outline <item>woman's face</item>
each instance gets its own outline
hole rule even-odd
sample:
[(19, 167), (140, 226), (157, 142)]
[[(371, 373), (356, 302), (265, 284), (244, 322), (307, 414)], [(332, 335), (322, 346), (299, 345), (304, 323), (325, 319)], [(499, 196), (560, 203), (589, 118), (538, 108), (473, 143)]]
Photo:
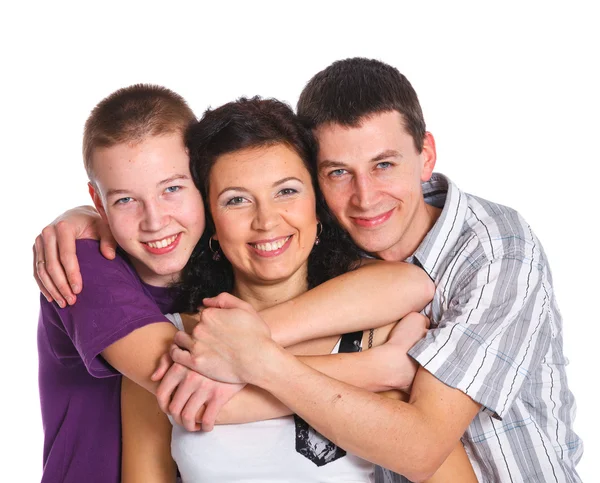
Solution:
[(306, 283), (307, 261), (316, 239), (317, 221), (315, 210), (315, 196), (310, 175), (298, 154), (284, 144), (240, 150), (219, 157), (209, 173), (209, 202), (216, 233), (213, 237), (219, 241), (221, 249), (233, 267), (237, 282), (244, 280), (253, 283), (271, 284), (296, 277)]

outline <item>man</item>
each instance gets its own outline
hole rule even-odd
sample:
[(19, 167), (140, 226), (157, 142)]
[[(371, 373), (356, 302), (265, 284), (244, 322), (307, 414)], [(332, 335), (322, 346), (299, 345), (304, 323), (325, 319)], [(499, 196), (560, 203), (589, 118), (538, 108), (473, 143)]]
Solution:
[[(195, 329), (192, 337), (178, 332), (171, 354), (174, 360), (214, 379), (230, 382), (247, 382), (266, 389), (339, 446), (417, 481), (431, 476), (461, 438), (477, 476), (481, 482), (516, 481), (580, 481), (575, 469), (584, 447), (572, 428), (575, 401), (567, 386), (562, 345), (561, 320), (552, 289), (552, 279), (543, 249), (527, 223), (514, 210), (464, 193), (445, 176), (433, 173), (436, 157), (434, 137), (427, 132), (418, 99), (409, 81), (394, 68), (378, 61), (357, 58), (336, 62), (312, 78), (299, 97), (298, 112), (315, 132), (319, 142), (318, 170), (321, 190), (338, 221), (365, 252), (386, 260), (407, 260), (424, 268), (438, 288), (425, 314), (431, 318), (431, 331), (408, 352), (421, 365), (414, 381), (409, 402), (390, 401), (349, 386), (314, 371), (284, 351), (271, 340), (269, 332), (248, 306), (228, 297), (224, 302), (226, 310), (212, 310)], [(383, 438), (396, 444), (384, 452), (378, 443)], [(383, 471), (388, 481), (403, 481), (402, 477)]]

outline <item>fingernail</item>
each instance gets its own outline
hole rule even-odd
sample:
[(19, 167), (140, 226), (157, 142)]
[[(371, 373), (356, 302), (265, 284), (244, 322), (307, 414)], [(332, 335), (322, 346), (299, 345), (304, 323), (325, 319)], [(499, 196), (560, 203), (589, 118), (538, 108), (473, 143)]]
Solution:
[(64, 301), (62, 300), (61, 300), (57, 302), (58, 304), (61, 308), (65, 308), (66, 305)]
[(72, 291), (76, 293), (79, 291), (79, 286), (76, 284), (72, 284), (71, 287)]
[(68, 296), (70, 297), (67, 297), (67, 301), (69, 305), (73, 305), (75, 303), (75, 299), (76, 298)]
[(53, 302), (53, 300), (50, 296), (46, 296), (46, 298), (49, 303)]

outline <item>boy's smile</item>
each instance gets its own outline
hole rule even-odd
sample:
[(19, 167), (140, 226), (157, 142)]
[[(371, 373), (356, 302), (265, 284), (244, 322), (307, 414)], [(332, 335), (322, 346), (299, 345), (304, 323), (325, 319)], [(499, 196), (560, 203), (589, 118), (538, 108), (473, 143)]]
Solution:
[(189, 159), (180, 133), (145, 138), (139, 143), (124, 143), (106, 148), (97, 148), (94, 153), (94, 185), (90, 184), (90, 192), (101, 215), (106, 218), (119, 245), (129, 254), (131, 261), (142, 280), (152, 285), (163, 286), (176, 279), (189, 258), (204, 229), (204, 213), (202, 199), (192, 180), (189, 169)]

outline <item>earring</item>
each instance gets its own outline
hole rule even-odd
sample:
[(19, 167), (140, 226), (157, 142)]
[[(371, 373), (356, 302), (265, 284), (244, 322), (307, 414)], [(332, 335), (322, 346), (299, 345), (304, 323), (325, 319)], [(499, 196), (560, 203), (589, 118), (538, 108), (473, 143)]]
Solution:
[(315, 245), (319, 245), (320, 244), (320, 240), (319, 236), (321, 235), (323, 230), (323, 226), (321, 222), (319, 221), (317, 224), (317, 235), (314, 243)]
[(213, 249), (212, 244), (213, 239), (211, 236), (209, 239), (209, 248), (212, 253), (213, 253), (212, 258), (215, 261), (219, 261), (221, 258), (221, 254), (219, 249), (215, 250)]

